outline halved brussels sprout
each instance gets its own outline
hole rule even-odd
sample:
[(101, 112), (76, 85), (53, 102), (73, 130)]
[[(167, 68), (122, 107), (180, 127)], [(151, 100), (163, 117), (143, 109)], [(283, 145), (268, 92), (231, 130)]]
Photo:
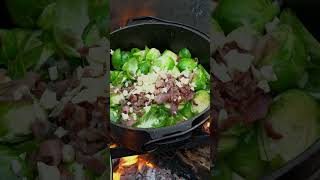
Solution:
[(245, 25), (248, 25), (254, 29), (259, 32), (263, 32), (266, 23), (272, 20), (279, 13), (280, 9), (277, 5), (270, 0), (244, 0), (240, 1), (228, 0), (224, 0), (219, 2), (214, 12), (214, 17), (220, 24), (222, 28), (227, 34), (238, 27)]
[(111, 107), (115, 107), (121, 104), (121, 101), (125, 99), (124, 98), (123, 94), (111, 93), (110, 96), (110, 105)]
[(220, 157), (221, 157), (233, 151), (237, 146), (239, 142), (239, 138), (234, 136), (223, 136), (219, 139), (219, 143), (218, 148), (217, 150)]
[[(277, 97), (274, 100), (269, 111), (269, 113), (266, 118), (266, 121), (271, 124), (275, 132), (281, 133), (282, 138), (276, 140), (269, 138), (266, 133), (265, 128), (260, 128), (263, 130), (262, 133), (264, 147), (264, 151), (269, 159), (273, 159), (279, 155), (284, 161), (284, 163), (294, 158), (304, 151), (317, 140), (320, 134), (319, 123), (319, 105), (314, 99), (304, 92), (299, 90), (290, 90), (281, 94)], [(296, 141), (299, 140), (299, 143)]]
[(165, 50), (162, 55), (162, 56), (166, 56), (171, 58), (175, 61), (177, 61), (178, 57), (175, 53), (169, 50)]
[(185, 117), (188, 119), (193, 117), (194, 115), (194, 113), (192, 111), (192, 104), (191, 102), (187, 102), (179, 112), (180, 113)]
[(11, 143), (18, 143), (30, 138), (31, 132), (31, 124), (36, 121), (40, 121), (46, 123), (47, 123), (46, 116), (44, 111), (39, 105), (27, 102), (2, 102), (0, 105), (0, 142)]
[(161, 54), (159, 50), (155, 48), (151, 48), (147, 53), (146, 56), (146, 60), (149, 61), (155, 60), (161, 56)]
[(302, 23), (295, 15), (291, 10), (287, 9), (283, 11), (282, 12), (280, 16), (281, 23), (287, 24), (291, 26), (294, 31), (304, 40), (305, 47), (307, 52), (311, 55), (311, 60), (315, 63), (319, 65), (320, 65), (320, 53), (319, 48), (320, 50), (320, 44), (306, 28)]
[(170, 73), (175, 77), (179, 76), (180, 74), (180, 70), (176, 67), (178, 66), (174, 66), (174, 68), (168, 72)]
[(128, 79), (127, 75), (122, 71), (110, 71), (110, 79), (113, 86), (117, 86), (121, 85), (127, 81)]
[(180, 50), (179, 53), (179, 57), (182, 58), (191, 58), (191, 54), (189, 50), (186, 48), (184, 48)]
[(268, 65), (272, 65), (273, 70), (276, 75), (277, 79), (276, 81), (270, 82), (270, 86), (273, 91), (280, 92), (290, 88), (294, 88), (297, 87), (297, 83), (302, 76), (304, 75), (306, 67), (306, 63), (307, 57), (303, 42), (293, 31), (291, 27), (287, 25), (280, 25), (270, 36), (266, 44), (265, 53), (264, 51), (265, 56), (261, 58), (259, 65), (261, 67)]
[(134, 126), (140, 128), (157, 128), (166, 126), (168, 122), (166, 121), (170, 121), (171, 114), (169, 109), (168, 109), (163, 106), (153, 105), (150, 110), (142, 116)]
[(126, 61), (122, 68), (122, 70), (126, 72), (129, 78), (134, 79), (134, 75), (135, 76), (138, 69), (138, 60), (134, 58), (130, 58), (127, 62)]
[(194, 75), (192, 80), (191, 83), (192, 84), (194, 85), (194, 88), (197, 92), (197, 90), (208, 89), (209, 87), (209, 82), (210, 76), (207, 71), (203, 68), (203, 66), (199, 64), (197, 68), (194, 71)]
[(113, 122), (117, 123), (120, 118), (120, 114), (119, 107), (113, 107), (115, 108), (110, 108), (110, 121)]
[(153, 66), (160, 68), (160, 70), (172, 70), (175, 66), (175, 62), (171, 57), (162, 55), (163, 56), (161, 56), (157, 59), (154, 61)]
[(193, 59), (189, 58), (184, 58), (182, 59), (178, 62), (177, 67), (178, 67), (180, 71), (182, 71), (186, 70), (191, 71), (196, 68), (198, 63)]
[(151, 62), (149, 61), (143, 61), (139, 63), (139, 65), (138, 72), (144, 74), (148, 74), (150, 71), (151, 66)]
[(245, 179), (257, 179), (259, 178), (265, 173), (266, 169), (266, 164), (260, 157), (260, 153), (258, 141), (258, 137), (257, 133), (255, 129), (251, 129), (250, 132), (249, 132), (240, 138), (241, 140), (236, 150), (231, 153), (229, 153), (227, 157), (226, 157), (228, 165), (232, 168), (231, 169)]
[(149, 48), (148, 50), (147, 46), (145, 50), (141, 50), (133, 53), (132, 56), (134, 57), (139, 61), (143, 61), (145, 59), (147, 52), (148, 54)]
[(197, 91), (193, 99), (192, 108), (192, 112), (196, 114), (200, 113), (206, 109), (210, 106), (210, 97), (209, 93), (205, 90), (199, 90), (201, 91)]
[(232, 175), (232, 171), (230, 167), (222, 160), (224, 159), (218, 159), (215, 163), (214, 161), (214, 166), (212, 170), (212, 179), (227, 180), (233, 180)]
[(211, 18), (211, 26), (212, 24), (211, 29), (213, 32), (222, 32), (223, 34), (223, 31), (219, 23), (218, 24), (218, 20), (217, 22), (214, 18)]
[(32, 170), (30, 166), (28, 166), (28, 164), (26, 160), (19, 157), (19, 154), (7, 146), (1, 145), (0, 148), (0, 171), (1, 175), (3, 178), (13, 180), (18, 180), (22, 178), (20, 177), (24, 177), (27, 179), (34, 179)]
[(31, 28), (35, 27), (36, 25), (37, 20), (44, 8), (51, 3), (52, 3), (56, 0), (32, 0), (28, 1), (18, 0), (6, 0), (6, 6), (14, 23), (22, 27)]
[[(113, 67), (117, 70), (121, 70), (125, 62), (124, 59), (126, 58), (122, 58), (122, 51), (119, 49), (117, 49), (113, 52), (112, 57), (112, 63)], [(123, 55), (126, 56), (127, 56), (127, 54)]]

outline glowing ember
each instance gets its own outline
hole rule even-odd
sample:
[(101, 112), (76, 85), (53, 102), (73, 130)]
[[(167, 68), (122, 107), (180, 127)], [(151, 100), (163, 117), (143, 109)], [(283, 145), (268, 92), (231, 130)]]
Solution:
[(210, 121), (208, 121), (206, 122), (205, 123), (203, 126), (203, 130), (207, 133), (210, 134)]
[(118, 146), (117, 144), (112, 144), (108, 147), (110, 148), (114, 148)]
[(139, 172), (141, 172), (143, 171), (143, 167), (154, 168), (155, 168), (155, 165), (150, 162), (142, 157), (135, 155), (137, 156), (132, 156), (121, 158), (119, 163), (118, 168), (114, 173), (113, 171), (113, 180), (120, 180), (122, 175), (125, 173), (126, 173), (126, 168), (135, 166)]

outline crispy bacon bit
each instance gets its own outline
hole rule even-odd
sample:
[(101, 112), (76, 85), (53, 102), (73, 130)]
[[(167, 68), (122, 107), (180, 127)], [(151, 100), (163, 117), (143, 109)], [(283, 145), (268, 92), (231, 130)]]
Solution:
[(40, 144), (39, 152), (38, 155), (37, 159), (49, 165), (56, 166), (60, 164), (62, 157), (62, 145), (61, 141), (57, 139), (52, 139), (54, 140), (47, 140)]

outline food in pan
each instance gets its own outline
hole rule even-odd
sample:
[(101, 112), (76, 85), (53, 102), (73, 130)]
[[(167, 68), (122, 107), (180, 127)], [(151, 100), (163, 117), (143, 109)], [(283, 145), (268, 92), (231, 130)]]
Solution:
[(174, 125), (178, 123), (189, 119), (199, 114), (208, 108), (210, 103), (209, 88), (209, 74), (202, 65), (198, 63), (197, 58), (193, 57), (188, 49), (183, 47), (177, 54), (169, 50), (165, 50), (162, 54), (157, 48), (146, 48), (142, 50), (134, 48), (130, 51), (125, 51), (118, 49), (112, 51), (112, 63), (113, 69), (110, 74), (110, 113), (111, 121), (132, 127), (143, 128), (156, 128)]
[(286, 9), (281, 12), (278, 5), (268, 0), (247, 0), (243, 1), (221, 0), (217, 5), (213, 15), (212, 25), (214, 30), (213, 34), (214, 50), (211, 62), (212, 71), (214, 75), (212, 87), (213, 91), (213, 105), (214, 117), (219, 123), (219, 132), (218, 159), (214, 166), (213, 175), (216, 179), (255, 179), (268, 174), (281, 167), (302, 153), (320, 137), (319, 112), (319, 78), (320, 73), (319, 64), (320, 44), (307, 30), (291, 10)]

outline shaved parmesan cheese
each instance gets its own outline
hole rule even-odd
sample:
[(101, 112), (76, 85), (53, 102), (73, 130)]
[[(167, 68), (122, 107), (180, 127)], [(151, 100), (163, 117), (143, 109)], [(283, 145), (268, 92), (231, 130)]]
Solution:
[(44, 93), (42, 95), (40, 99), (40, 105), (46, 109), (51, 109), (55, 107), (58, 103), (57, 99), (56, 98), (56, 93), (50, 90), (46, 89)]
[(250, 67), (253, 60), (254, 60), (254, 56), (250, 55), (251, 54), (240, 53), (236, 50), (230, 50), (224, 57), (225, 61), (226, 60), (229, 70), (229, 71), (233, 72), (234, 70), (242, 72), (247, 72)]
[(48, 71), (50, 79), (51, 80), (53, 81), (58, 79), (58, 71), (56, 66), (53, 66), (49, 68)]
[(228, 73), (228, 71), (227, 67), (223, 64), (219, 64), (213, 59), (211, 59), (211, 65), (212, 71), (216, 78), (217, 78), (224, 83), (231, 81), (232, 79)]
[(49, 166), (42, 162), (38, 162), (37, 165), (39, 176), (39, 180), (55, 180), (60, 179), (60, 174), (59, 169), (55, 166)]
[(124, 120), (128, 120), (129, 119), (129, 115), (124, 113), (121, 113), (122, 119)]
[(69, 132), (67, 131), (62, 127), (58, 127), (54, 133), (54, 135), (55, 135), (60, 138), (64, 136)]
[(251, 71), (253, 75), (256, 80), (262, 80), (263, 78), (261, 72), (258, 70), (253, 66), (251, 66)]
[(265, 65), (267, 66), (263, 66), (260, 70), (261, 74), (265, 80), (270, 81), (277, 81), (277, 77), (273, 70), (273, 69), (272, 65)]
[(269, 33), (275, 30), (278, 26), (280, 22), (279, 18), (277, 17), (276, 16), (273, 20), (273, 21), (266, 23), (265, 28), (267, 33)]
[(244, 26), (237, 29), (236, 29), (229, 34), (226, 38), (226, 42), (231, 42), (235, 41), (240, 48), (244, 49), (249, 51), (252, 50), (256, 42), (256, 38), (253, 34), (253, 32), (251, 32), (250, 28), (248, 28), (245, 26)]
[(270, 87), (268, 83), (268, 81), (264, 80), (262, 80), (258, 82), (257, 86), (261, 89), (266, 93), (270, 92)]

